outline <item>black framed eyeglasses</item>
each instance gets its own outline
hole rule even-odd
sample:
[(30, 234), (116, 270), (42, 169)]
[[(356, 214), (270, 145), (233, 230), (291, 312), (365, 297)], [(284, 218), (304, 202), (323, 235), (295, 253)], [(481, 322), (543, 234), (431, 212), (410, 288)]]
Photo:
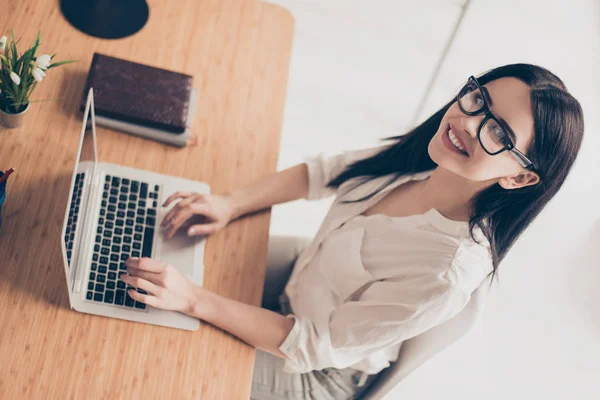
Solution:
[(521, 152), (515, 148), (511, 135), (514, 137), (514, 133), (507, 124), (499, 120), (490, 112), (488, 103), (489, 95), (486, 88), (483, 89), (475, 77), (471, 76), (465, 85), (460, 91), (457, 96), (457, 100), (459, 107), (464, 114), (471, 116), (485, 113), (485, 117), (479, 126), (477, 135), (482, 148), (489, 154), (493, 156), (508, 150), (520, 164), (524, 168), (532, 170), (535, 169), (534, 164)]

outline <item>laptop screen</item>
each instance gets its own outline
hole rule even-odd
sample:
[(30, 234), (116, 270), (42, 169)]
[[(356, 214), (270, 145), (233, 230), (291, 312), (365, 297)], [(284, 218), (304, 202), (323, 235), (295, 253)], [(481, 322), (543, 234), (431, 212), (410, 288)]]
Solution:
[[(66, 258), (66, 267), (69, 271), (73, 259), (77, 256), (77, 244), (80, 240), (83, 231), (82, 227), (85, 220), (85, 211), (87, 207), (87, 200), (89, 197), (89, 184), (93, 174), (94, 166), (96, 161), (95, 140), (92, 123), (92, 113), (93, 101), (90, 93), (87, 101), (76, 159), (72, 178), (67, 207), (67, 214), (65, 218), (63, 233), (63, 241)], [(70, 274), (67, 271), (67, 277), (70, 278)]]

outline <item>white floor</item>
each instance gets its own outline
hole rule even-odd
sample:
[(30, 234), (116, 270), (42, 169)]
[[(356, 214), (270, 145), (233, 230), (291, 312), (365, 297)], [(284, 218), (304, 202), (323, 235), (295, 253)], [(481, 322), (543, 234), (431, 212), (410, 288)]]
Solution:
[[(597, 113), (600, 103), (600, 43), (600, 3), (595, 0), (504, 0), (472, 0), (421, 114), (414, 115), (465, 1), (323, 0), (272, 0), (291, 10), (297, 22), (282, 137), (279, 170), (301, 162), (303, 157), (321, 152), (332, 154), (344, 150), (375, 145), (380, 138), (406, 132), (415, 117), (422, 120), (451, 98), (466, 78), (502, 64), (528, 62), (542, 65), (559, 75), (583, 105), (586, 119), (586, 136), (578, 160), (564, 187), (521, 238), (501, 265), (502, 284), (490, 294), (485, 319), (472, 333), (413, 373), (389, 395), (388, 399), (457, 399), (600, 398), (600, 295), (596, 287), (600, 282), (598, 263), (600, 236), (600, 168), (596, 157), (600, 149), (600, 122)], [(270, 234), (314, 235), (332, 200), (312, 202), (300, 201), (274, 207)]]

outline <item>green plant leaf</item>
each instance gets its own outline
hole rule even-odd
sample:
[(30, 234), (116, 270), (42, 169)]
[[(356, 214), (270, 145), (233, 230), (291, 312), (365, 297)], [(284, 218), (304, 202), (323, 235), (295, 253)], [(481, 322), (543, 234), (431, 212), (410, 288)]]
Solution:
[(14, 34), (11, 28), (11, 39), (12, 59), (12, 66), (13, 72), (16, 68), (16, 63), (18, 59), (18, 56), (16, 44), (14, 37)]
[(67, 64), (76, 62), (79, 60), (64, 60), (66, 61), (57, 62), (49, 65), (47, 69), (49, 70), (51, 68), (56, 67), (58, 66)]

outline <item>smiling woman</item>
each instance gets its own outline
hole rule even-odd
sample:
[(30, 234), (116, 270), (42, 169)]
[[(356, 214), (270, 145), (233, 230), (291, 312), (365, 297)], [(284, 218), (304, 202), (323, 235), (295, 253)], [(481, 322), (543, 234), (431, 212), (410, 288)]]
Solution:
[[(542, 67), (528, 64), (513, 64), (496, 68), (476, 78), (471, 77), (457, 96), (415, 129), (405, 135), (385, 138), (395, 142), (386, 149), (366, 159), (356, 161), (328, 184), (334, 188), (355, 177), (370, 179), (393, 174), (387, 185), (402, 176), (435, 169), (428, 182), (432, 188), (441, 180), (456, 191), (456, 196), (466, 200), (464, 214), (469, 221), (471, 231), (478, 226), (490, 242), (495, 276), (498, 265), (518, 237), (541, 211), (562, 186), (579, 152), (584, 132), (583, 113), (579, 102), (569, 94), (564, 84), (558, 77)], [(453, 142), (459, 141), (467, 154), (457, 149)], [(365, 198), (374, 196), (375, 192)]]
[[(169, 237), (195, 215), (205, 216), (208, 220), (189, 229), (187, 234), (211, 234), (225, 227), (231, 220), (270, 206), (301, 198), (314, 200), (336, 195), (332, 207), (315, 238), (305, 243), (270, 241), (262, 308), (231, 300), (188, 283), (173, 268), (151, 260), (128, 260), (129, 283), (147, 289), (149, 295), (137, 295), (136, 300), (163, 308), (176, 309), (213, 324), (258, 348), (254, 371), (251, 399), (347, 399), (366, 394), (390, 365), (398, 360), (400, 347), (425, 333), (429, 341), (417, 353), (413, 350), (412, 369), (439, 350), (440, 343), (450, 344), (461, 329), (471, 326), (488, 286), (512, 244), (562, 186), (577, 156), (583, 136), (583, 115), (578, 102), (570, 95), (559, 78), (539, 66), (516, 64), (499, 67), (477, 78), (471, 77), (453, 100), (408, 134), (386, 139), (392, 143), (376, 148), (351, 151), (328, 157), (323, 155), (307, 158), (305, 163), (266, 177), (225, 195), (181, 192), (166, 200), (166, 204), (180, 200), (166, 217), (162, 228)], [(445, 323), (454, 321), (453, 328), (444, 331)]]

